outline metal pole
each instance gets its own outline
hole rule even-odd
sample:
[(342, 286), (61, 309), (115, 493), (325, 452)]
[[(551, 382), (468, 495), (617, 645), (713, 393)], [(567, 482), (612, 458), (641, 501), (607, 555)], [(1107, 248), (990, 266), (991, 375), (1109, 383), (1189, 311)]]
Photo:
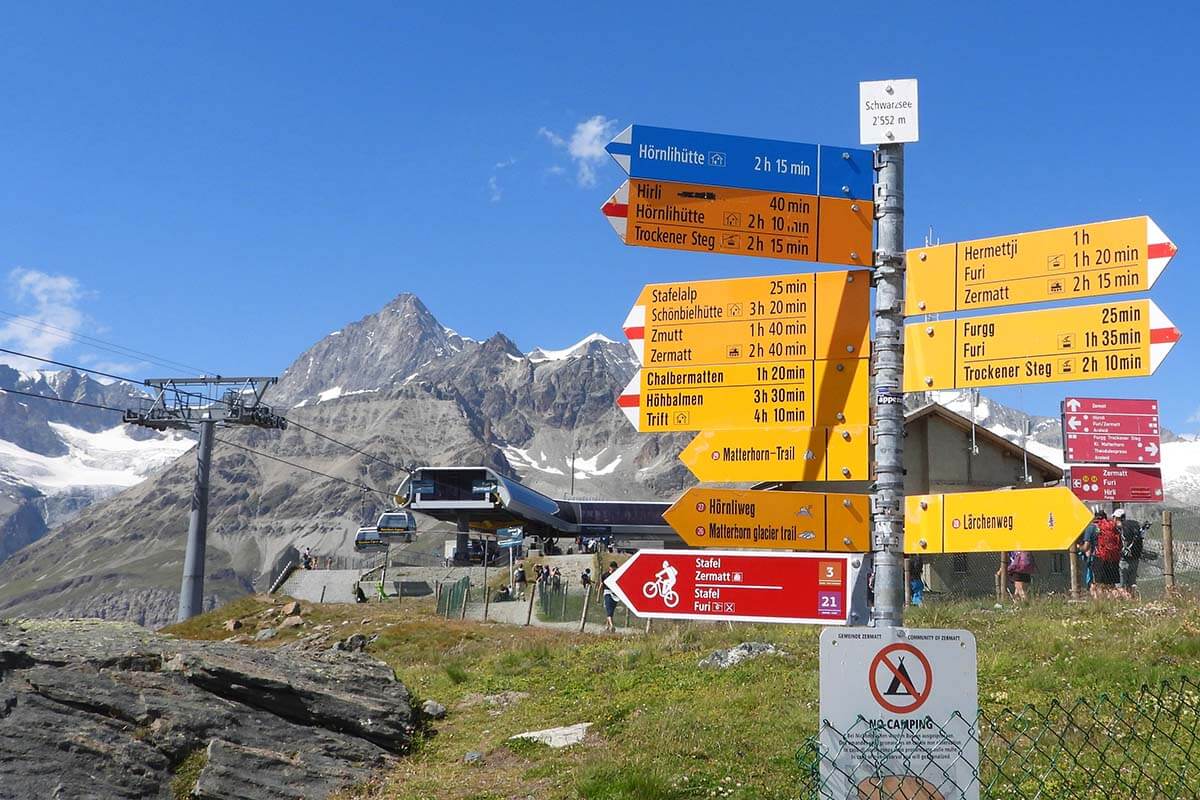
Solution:
[(903, 292), (905, 268), (903, 189), (904, 155), (903, 144), (881, 144), (876, 154), (877, 181), (874, 213), (878, 222), (878, 248), (875, 253), (873, 278), (876, 291), (874, 358), (876, 442), (875, 446), (876, 476), (873, 506), (874, 597), (873, 619), (878, 626), (897, 627), (904, 624), (903, 551), (904, 501), (903, 447), (904, 428), (903, 381)]
[(1173, 524), (1171, 511), (1166, 510), (1162, 511), (1162, 553), (1165, 591), (1169, 593), (1173, 592), (1176, 586), (1175, 565), (1173, 545)]
[(1079, 562), (1078, 551), (1076, 547), (1066, 552), (1069, 560), (1070, 588), (1069, 596), (1073, 600), (1079, 599), (1081, 592), (1079, 569)]
[(483, 542), (484, 548), (483, 585), (484, 598), (483, 617), (483, 621), (487, 621), (490, 601), (490, 594), (488, 584), (488, 539), (484, 538)]
[(215, 422), (211, 420), (200, 421), (200, 438), (197, 453), (197, 462), (189, 521), (188, 534), (177, 621), (183, 622), (203, 612), (203, 599), (210, 467), (214, 436)]

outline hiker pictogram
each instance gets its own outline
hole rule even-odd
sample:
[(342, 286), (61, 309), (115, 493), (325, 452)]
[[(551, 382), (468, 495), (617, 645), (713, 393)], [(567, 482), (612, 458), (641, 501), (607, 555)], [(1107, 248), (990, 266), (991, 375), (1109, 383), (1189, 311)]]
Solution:
[(899, 714), (912, 713), (922, 706), (929, 697), (933, 683), (932, 668), (926, 656), (916, 647), (907, 643), (895, 643), (882, 648), (873, 659), (868, 670), (868, 681), (872, 695), (884, 710)]

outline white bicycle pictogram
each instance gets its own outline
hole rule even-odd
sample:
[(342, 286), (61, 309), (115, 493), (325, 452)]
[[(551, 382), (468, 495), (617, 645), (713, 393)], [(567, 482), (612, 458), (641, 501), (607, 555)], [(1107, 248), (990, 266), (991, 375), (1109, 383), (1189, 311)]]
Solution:
[(646, 598), (653, 598), (660, 595), (664, 603), (669, 608), (673, 608), (678, 605), (680, 599), (678, 593), (672, 589), (662, 590), (662, 580), (656, 579), (645, 583), (643, 587), (643, 592)]

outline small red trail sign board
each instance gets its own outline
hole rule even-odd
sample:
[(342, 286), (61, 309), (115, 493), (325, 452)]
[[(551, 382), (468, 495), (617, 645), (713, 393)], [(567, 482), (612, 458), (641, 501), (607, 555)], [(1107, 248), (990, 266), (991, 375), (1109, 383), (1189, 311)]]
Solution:
[(1163, 502), (1163, 487), (1161, 470), (1157, 468), (1144, 468), (1117, 466), (1071, 466), (1070, 471), (1070, 486), (1073, 493), (1082, 500), (1100, 502)]
[(860, 556), (828, 553), (759, 553), (725, 550), (690, 551), (670, 550), (639, 550), (606, 581), (621, 601), (640, 617), (844, 625), (851, 619), (851, 596), (861, 561)]
[(1157, 400), (1149, 400), (1106, 398), (1070, 398), (1065, 399), (1062, 406), (1062, 424), (1065, 460), (1070, 463), (1159, 464), (1161, 442)]

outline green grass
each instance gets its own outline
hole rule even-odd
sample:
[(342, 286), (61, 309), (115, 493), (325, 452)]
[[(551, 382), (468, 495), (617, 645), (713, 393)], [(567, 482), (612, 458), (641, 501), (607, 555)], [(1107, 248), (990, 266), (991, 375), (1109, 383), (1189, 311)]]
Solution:
[(174, 800), (187, 800), (191, 795), (207, 762), (207, 748), (200, 748), (191, 752), (176, 768), (170, 786)]
[[(434, 724), (438, 732), (380, 780), (341, 796), (364, 800), (440, 798), (535, 796), (542, 800), (579, 797), (612, 800), (619, 798), (793, 798), (808, 777), (798, 752), (817, 728), (818, 627), (772, 625), (656, 624), (651, 635), (610, 636), (439, 619), (432, 614), (430, 601), (405, 601), (404, 605), (328, 606), (313, 610), (311, 619), (352, 621), (337, 628), (339, 637), (361, 630), (379, 633), (370, 653), (390, 663), (417, 697), (436, 699), (450, 709), (447, 718)], [(991, 602), (962, 602), (911, 610), (906, 621), (913, 627), (964, 627), (975, 633), (979, 644), (980, 704), (986, 715), (998, 715), (1006, 708), (1111, 695), (1192, 673), (1200, 667), (1200, 607), (1189, 601), (1138, 606), (1114, 602), (1091, 605), (1044, 599), (1022, 607), (993, 608)], [(696, 663), (714, 650), (750, 640), (772, 642), (788, 655), (758, 658), (724, 671), (701, 670)], [(562, 750), (508, 741), (516, 733), (581, 722), (594, 723), (583, 744)], [(175, 628), (176, 633), (212, 638), (227, 636), (219, 627), (232, 606)], [(250, 598), (236, 608), (247, 617), (268, 606)], [(483, 764), (464, 764), (468, 750), (485, 753)], [(489, 705), (486, 696), (517, 698)]]

